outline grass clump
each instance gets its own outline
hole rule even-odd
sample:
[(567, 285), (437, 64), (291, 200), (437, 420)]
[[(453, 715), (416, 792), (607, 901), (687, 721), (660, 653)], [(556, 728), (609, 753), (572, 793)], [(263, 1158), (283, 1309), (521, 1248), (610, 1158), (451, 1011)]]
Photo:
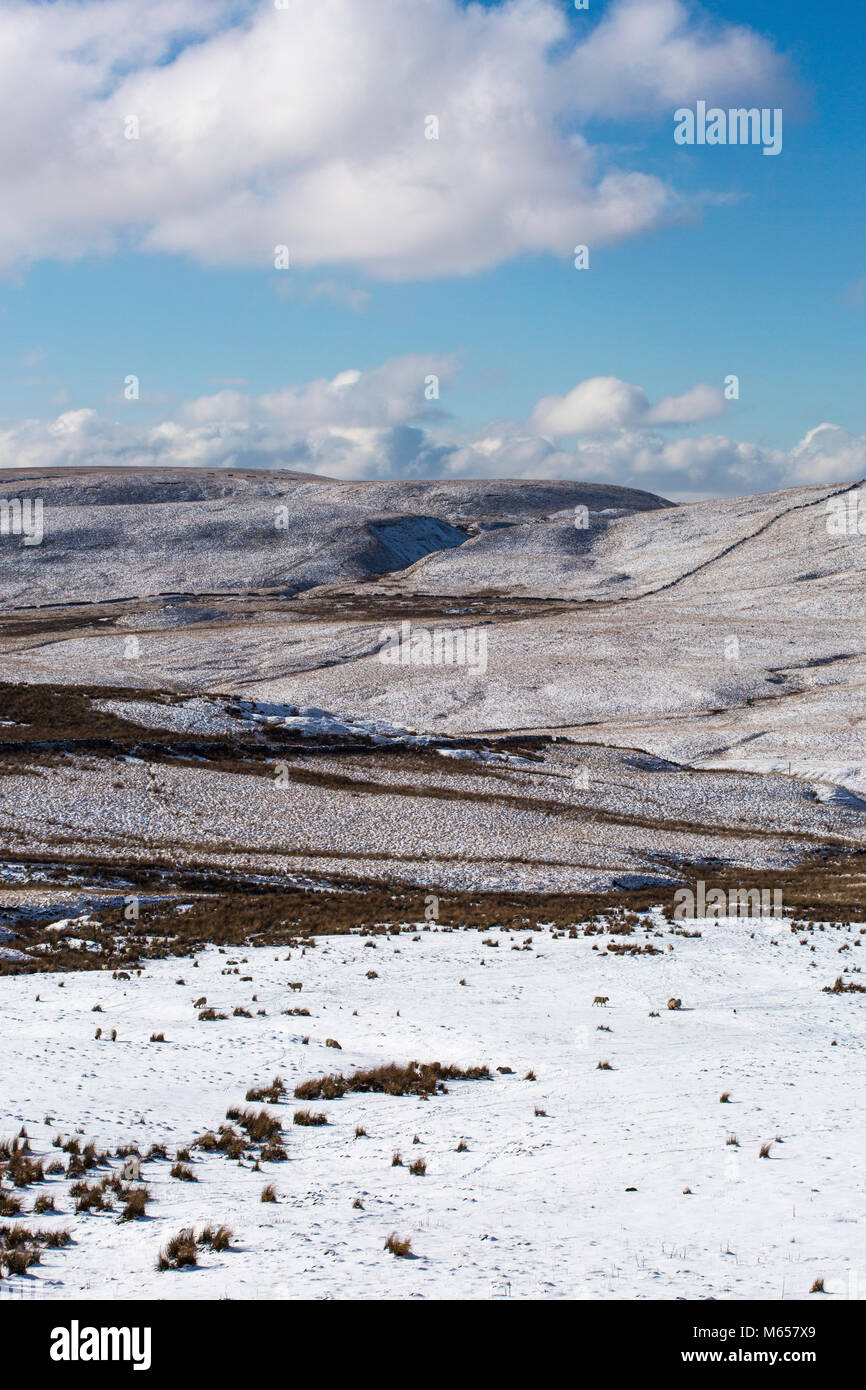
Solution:
[(412, 1245), (410, 1239), (402, 1239), (393, 1231), (388, 1237), (383, 1248), (397, 1258), (409, 1258), (412, 1254)]
[(234, 1236), (233, 1230), (222, 1223), (215, 1228), (209, 1225), (203, 1228), (198, 1238), (198, 1245), (205, 1246), (215, 1252), (222, 1252), (228, 1249)]
[(108, 1179), (98, 1183), (89, 1184), (83, 1181), (74, 1182), (70, 1187), (70, 1195), (76, 1199), (75, 1212), (79, 1214), (89, 1214), (96, 1212), (109, 1211), (113, 1209), (113, 1199), (108, 1189)]
[(157, 1262), (157, 1270), (161, 1272), (169, 1270), (176, 1270), (198, 1266), (198, 1247), (194, 1230), (191, 1226), (181, 1229), (176, 1235), (169, 1240), (159, 1255)]
[(251, 1143), (265, 1143), (270, 1140), (279, 1138), (282, 1128), (280, 1120), (270, 1115), (265, 1111), (242, 1110), (236, 1107), (232, 1107), (226, 1113), (226, 1118), (235, 1121), (246, 1133)]
[(277, 1075), (267, 1087), (249, 1088), (245, 1097), (246, 1103), (264, 1103), (277, 1104), (288, 1094), (286, 1086), (281, 1077)]
[(453, 1066), (443, 1066), (440, 1062), (422, 1063), (411, 1061), (405, 1065), (393, 1063), (370, 1069), (363, 1069), (349, 1075), (330, 1074), (301, 1083), (294, 1091), (295, 1098), (303, 1100), (336, 1099), (348, 1093), (381, 1093), (397, 1096), (416, 1095), (426, 1097), (447, 1091), (445, 1081), (489, 1079), (490, 1073), (487, 1067), (460, 1068)]
[(146, 1215), (146, 1207), (149, 1195), (147, 1187), (133, 1189), (126, 1189), (126, 1197), (125, 1204), (118, 1218), (118, 1223), (124, 1223), (144, 1219)]
[(265, 1162), (285, 1162), (288, 1158), (288, 1154), (283, 1144), (273, 1139), (261, 1148), (260, 1155), (261, 1160)]

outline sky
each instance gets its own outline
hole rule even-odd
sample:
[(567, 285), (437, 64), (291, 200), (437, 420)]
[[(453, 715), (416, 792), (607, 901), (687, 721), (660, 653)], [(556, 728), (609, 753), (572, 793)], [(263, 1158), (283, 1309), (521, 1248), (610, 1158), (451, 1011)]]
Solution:
[[(864, 174), (866, 23), (860, 3), (762, 0), (592, 0), (581, 10), (570, 0), (255, 0), (1, 0), (0, 38), (0, 468), (90, 464), (292, 468), (344, 478), (505, 476), (584, 479), (642, 487), (678, 500), (856, 479), (866, 474)], [(677, 144), (676, 114), (698, 105), (781, 111), (782, 149), (766, 155), (761, 144)], [(575, 247), (588, 247), (588, 266), (575, 266)]]

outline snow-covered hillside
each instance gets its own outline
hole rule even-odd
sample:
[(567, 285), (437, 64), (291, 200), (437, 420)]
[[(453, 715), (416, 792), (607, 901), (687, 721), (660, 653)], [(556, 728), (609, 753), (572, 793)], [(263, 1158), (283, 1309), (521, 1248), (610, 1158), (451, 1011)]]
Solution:
[[(802, 1299), (820, 1277), (831, 1297), (859, 1296), (856, 1228), (863, 1202), (862, 1125), (858, 1111), (866, 1021), (859, 993), (823, 993), (849, 961), (856, 965), (863, 925), (792, 930), (788, 921), (689, 923), (701, 936), (682, 936), (660, 919), (647, 918), (628, 941), (660, 953), (625, 956), (608, 951), (622, 936), (458, 932), (408, 926), (399, 936), (325, 937), (308, 949), (207, 950), (199, 958), (158, 961), (128, 980), (91, 973), (0, 978), (4, 1036), (4, 1134), (26, 1128), (35, 1159), (69, 1161), (52, 1137), (92, 1139), (99, 1149), (164, 1145), (168, 1158), (145, 1161), (141, 1172), (150, 1194), (146, 1219), (119, 1224), (115, 1210), (76, 1215), (65, 1176), (17, 1190), (26, 1227), (71, 1229), (73, 1244), (47, 1250), (28, 1276), (0, 1280), (0, 1297), (28, 1288), (37, 1296), (200, 1298), (354, 1297)], [(220, 1125), (251, 1087), (266, 1086), (279, 1073), (289, 1091), (282, 1103), (249, 1106), (280, 1118), (287, 1160), (253, 1166), (191, 1147), (189, 1163), (197, 1182), (170, 1177), (177, 1150)], [(296, 1101), (293, 1088), (312, 1077), (413, 1059), (491, 1068), (491, 1079), (448, 1082), (448, 1092), (431, 1098), (352, 1093), (336, 1100)], [(182, 1226), (229, 1225), (235, 1236), (225, 1252), (201, 1249), (196, 1269), (156, 1271), (157, 1253)], [(395, 1258), (382, 1247), (391, 1232), (411, 1241), (414, 1258)], [(300, 1108), (326, 1115), (327, 1126), (293, 1125)], [(54, 1196), (57, 1213), (29, 1214), (43, 1192)], [(117, 1158), (86, 1175), (91, 1184), (121, 1169)], [(198, 1021), (201, 997), (225, 1019)], [(413, 1176), (408, 1165), (421, 1158), (427, 1173)], [(279, 1200), (260, 1201), (270, 1182)]]

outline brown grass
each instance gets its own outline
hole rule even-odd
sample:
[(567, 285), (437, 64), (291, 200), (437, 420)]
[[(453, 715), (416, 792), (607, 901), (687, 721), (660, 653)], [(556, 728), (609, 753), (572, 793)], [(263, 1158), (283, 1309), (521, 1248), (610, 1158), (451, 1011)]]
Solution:
[(175, 1270), (197, 1266), (198, 1260), (198, 1250), (195, 1232), (191, 1226), (183, 1229), (170, 1239), (159, 1255), (156, 1266), (158, 1271)]
[(12, 1182), (15, 1187), (24, 1188), (34, 1184), (42, 1183), (45, 1179), (44, 1167), (41, 1161), (32, 1159), (19, 1148), (12, 1155), (6, 1170), (6, 1174)]
[(383, 1248), (397, 1258), (409, 1258), (412, 1254), (412, 1246), (411, 1239), (400, 1239), (394, 1231), (388, 1237)]
[(226, 1112), (226, 1118), (235, 1121), (247, 1134), (251, 1143), (262, 1143), (280, 1138), (282, 1128), (280, 1120), (263, 1111), (242, 1110), (234, 1106)]
[(299, 1110), (294, 1113), (293, 1122), (297, 1126), (315, 1127), (327, 1125), (328, 1121), (327, 1117), (321, 1113), (314, 1113), (308, 1110)]
[(266, 1102), (272, 1104), (277, 1104), (289, 1093), (281, 1076), (277, 1075), (268, 1086), (248, 1089), (244, 1099), (249, 1103), (259, 1103)]
[(118, 1218), (119, 1224), (143, 1219), (146, 1215), (146, 1206), (149, 1194), (147, 1188), (138, 1188), (136, 1189), (126, 1189), (127, 1196), (125, 1204)]
[(221, 1151), (228, 1159), (238, 1159), (242, 1157), (247, 1147), (240, 1133), (232, 1125), (220, 1125), (218, 1136), (209, 1131), (195, 1140), (193, 1146), (205, 1152)]
[(38, 1248), (34, 1246), (24, 1248), (2, 1251), (2, 1262), (5, 1266), (7, 1272), (10, 1276), (14, 1275), (21, 1276), (26, 1274), (31, 1266), (40, 1263), (40, 1254)]
[(263, 1146), (260, 1152), (260, 1159), (264, 1162), (285, 1162), (288, 1158), (288, 1154), (283, 1144), (275, 1140), (271, 1140), (267, 1144)]
[(397, 1096), (415, 1095), (426, 1096), (446, 1092), (445, 1081), (462, 1080), (489, 1079), (490, 1073), (487, 1067), (464, 1069), (435, 1062), (419, 1064), (416, 1060), (404, 1065), (393, 1063), (372, 1069), (360, 1070), (348, 1076), (333, 1074), (316, 1078), (300, 1084), (294, 1091), (295, 1098), (305, 1100), (338, 1098), (348, 1093), (381, 1093)]
[(822, 992), (827, 992), (835, 994), (850, 993), (866, 993), (866, 986), (853, 982), (845, 982), (842, 976), (838, 976), (832, 986), (825, 986)]
[(209, 1225), (203, 1228), (198, 1237), (198, 1244), (206, 1246), (216, 1252), (221, 1252), (229, 1248), (234, 1235), (232, 1229), (222, 1224), (214, 1228)]
[(73, 1183), (70, 1187), (69, 1192), (76, 1200), (75, 1213), (86, 1213), (106, 1211), (113, 1209), (113, 1200), (108, 1190), (108, 1179), (99, 1183), (89, 1184), (82, 1181)]

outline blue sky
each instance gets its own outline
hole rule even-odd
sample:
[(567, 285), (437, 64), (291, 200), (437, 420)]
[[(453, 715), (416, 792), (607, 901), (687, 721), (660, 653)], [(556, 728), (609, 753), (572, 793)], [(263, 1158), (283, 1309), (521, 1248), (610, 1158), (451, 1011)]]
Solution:
[[(33, 168), (20, 158), (28, 121), (2, 160), (12, 192), (0, 231), (0, 405), (0, 463), (155, 462), (293, 464), (343, 476), (380, 476), (396, 469), (387, 431), (413, 429), (418, 451), (399, 449), (401, 470), (599, 476), (685, 497), (858, 476), (866, 470), (864, 191), (864, 17), (854, 0), (827, 6), (710, 0), (700, 8), (677, 0), (591, 0), (587, 13), (547, 0), (523, 0), (523, 24), (566, 22), (557, 51), (569, 53), (607, 21), (633, 26), (673, 5), (677, 34), (659, 37), (658, 69), (674, 65), (662, 88), (645, 94), (615, 44), (602, 95), (591, 96), (575, 71), (576, 110), (560, 72), (561, 101), (550, 111), (541, 64), (555, 62), (542, 41), (525, 66), (511, 30), (489, 40), (500, 130), (514, 108), (550, 127), (542, 158), (560, 140), (536, 194), (537, 147), (515, 150), (513, 176), (493, 168), (489, 201), (464, 222), (463, 207), (477, 196), (476, 169), (511, 160), (509, 138), (491, 148), (489, 129), (465, 130), (487, 92), (454, 0), (430, 0), (433, 88), (445, 108), (439, 141), (417, 144), (419, 196), (389, 208), (392, 185), (405, 178), (405, 151), (392, 158), (387, 122), (415, 119), (410, 91), (425, 48), (415, 55), (410, 0), (378, 0), (392, 22), (379, 35), (366, 26), (368, 72), (326, 30), (340, 21), (343, 0), (327, 0), (324, 23), (306, 37), (324, 72), (367, 88), (329, 134), (327, 107), (315, 131), (281, 135), (296, 113), (263, 106), (223, 170), (219, 151), (232, 144), (231, 105), (249, 100), (224, 44), (251, 44), (258, 23), (274, 24), (270, 6), (164, 2), (138, 52), (123, 50), (124, 0), (79, 4), (3, 6), (2, 17), (41, 78), (61, 89), (57, 120), (80, 130), (73, 147), (52, 152), (38, 133)], [(601, 377), (642, 389), (651, 405), (704, 384), (720, 392), (730, 372), (740, 379), (740, 400), (658, 425), (630, 405), (601, 429), (581, 407), (573, 434), (552, 436), (539, 402)], [(677, 147), (672, 112), (705, 89), (710, 103), (784, 107), (784, 145), (778, 158), (753, 147)], [(649, 178), (666, 203), (654, 212), (655, 192), (636, 189), (635, 233), (624, 235), (611, 210), (592, 207), (592, 236), (583, 236), (581, 199), (563, 213), (556, 190), (569, 194), (571, 134), (592, 149), (591, 186), (613, 169)], [(152, 159), (139, 175), (117, 167), (132, 149), (81, 155), (82, 131), (98, 145), (93, 116), (150, 100), (134, 155)], [(69, 74), (61, 42), (47, 56), (38, 25), (59, 17), (73, 35), (106, 47), (99, 82)], [(226, 121), (210, 142), (211, 172), (168, 109), (180, 90), (190, 105), (226, 104)], [(359, 159), (356, 202), (309, 189), (298, 170), (318, 161), (328, 174)], [(497, 242), (504, 215), (524, 195), (541, 206), (538, 229)], [(449, 75), (457, 87), (478, 81), (479, 104), (458, 109), (463, 148), (452, 156)], [(332, 422), (315, 386), (350, 370), (362, 375), (343, 394)], [(200, 203), (174, 217), (171, 178), (201, 180)], [(697, 59), (669, 59), (683, 39), (718, 46), (704, 76)], [(366, 376), (403, 359), (417, 364), (417, 395), (399, 366), (396, 386)], [(407, 73), (377, 100), (377, 63), (400, 65), (402, 39)], [(267, 258), (283, 229), (292, 246), (292, 269), (277, 272)], [(755, 49), (744, 77), (729, 26), (742, 26)], [(168, 420), (184, 438), (173, 456), (150, 432)], [(425, 403), (421, 383), (442, 362), (439, 402)], [(442, 229), (400, 244), (408, 216)], [(177, 14), (202, 30), (191, 47), (177, 39)], [(570, 247), (590, 242), (590, 270), (574, 270)], [(798, 443), (824, 422), (841, 428), (798, 452)], [(149, 155), (146, 137), (164, 114), (163, 149)], [(667, 445), (710, 437), (729, 443), (683, 449), (675, 458)], [(176, 89), (151, 97), (156, 69), (166, 83), (178, 67)], [(127, 374), (140, 378), (140, 399), (123, 400)], [(118, 24), (106, 38), (105, 12), (115, 9)], [(497, 22), (511, 6), (487, 3)], [(256, 207), (237, 211), (238, 190)], [(478, 439), (499, 441), (479, 455)], [(178, 56), (199, 66), (181, 73)]]

